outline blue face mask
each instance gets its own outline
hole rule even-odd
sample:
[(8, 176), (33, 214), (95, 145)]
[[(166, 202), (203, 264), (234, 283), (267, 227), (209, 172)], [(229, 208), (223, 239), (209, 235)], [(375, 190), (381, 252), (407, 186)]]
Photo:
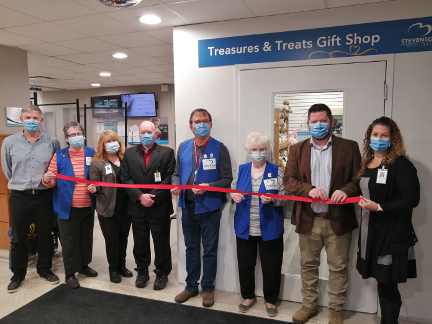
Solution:
[(321, 139), (325, 137), (328, 134), (329, 130), (328, 126), (330, 126), (326, 123), (313, 123), (315, 124), (310, 124), (310, 131), (313, 137), (317, 139)]
[(29, 132), (35, 132), (39, 130), (39, 126), (40, 126), (39, 122), (34, 120), (24, 120), (24, 128)]
[(267, 152), (268, 151), (251, 151), (250, 154), (251, 159), (255, 162), (260, 163), (264, 162), (266, 160)]
[(148, 147), (152, 145), (153, 144), (153, 140), (154, 136), (153, 134), (144, 134), (140, 135), (140, 138), (142, 145)]
[(390, 139), (378, 138), (371, 137), (370, 141), (371, 141), (369, 145), (375, 152), (381, 153), (385, 151), (391, 146)]
[(210, 129), (209, 125), (207, 125), (203, 123), (202, 123), (198, 125), (193, 126), (195, 127), (195, 134), (199, 136), (200, 137), (205, 137), (210, 133)]
[(108, 143), (105, 144), (106, 152), (112, 154), (113, 154), (117, 153), (120, 147), (120, 144), (116, 141)]
[(83, 146), (84, 144), (84, 137), (82, 136), (74, 136), (76, 137), (69, 138), (69, 144), (72, 146), (77, 148)]

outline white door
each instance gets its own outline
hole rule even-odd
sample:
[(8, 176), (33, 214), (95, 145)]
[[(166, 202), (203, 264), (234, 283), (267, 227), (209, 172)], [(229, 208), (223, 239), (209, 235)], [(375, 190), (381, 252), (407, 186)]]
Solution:
[[(384, 115), (384, 91), (386, 75), (386, 61), (372, 62), (294, 67), (265, 68), (240, 70), (238, 74), (238, 85), (240, 112), (238, 137), (240, 142), (244, 141), (249, 132), (258, 131), (274, 135), (274, 104), (276, 95), (285, 94), (295, 95), (299, 94), (340, 92), (343, 98), (341, 105), (343, 113), (339, 120), (343, 125), (340, 136), (357, 141), (361, 149), (364, 135), (369, 124), (375, 119)], [(350, 256), (348, 297), (344, 309), (373, 313), (377, 312), (377, 302), (376, 283), (373, 279), (363, 280), (356, 270), (357, 245), (358, 229), (353, 234)], [(285, 244), (284, 263), (280, 299), (302, 302), (301, 279), (299, 275), (299, 264), (298, 238), (290, 224), (290, 220), (286, 219), (284, 240)], [(326, 273), (328, 269), (326, 264), (322, 264), (320, 271), (320, 292), (319, 305), (327, 306), (328, 302)], [(258, 263), (257, 270), (257, 293), (262, 295), (262, 274)], [(238, 150), (239, 164), (247, 162), (246, 152)], [(291, 218), (291, 203), (286, 209), (286, 218)], [(247, 113), (254, 106), (254, 112), (260, 111), (259, 115)], [(322, 253), (324, 262), (326, 253)]]

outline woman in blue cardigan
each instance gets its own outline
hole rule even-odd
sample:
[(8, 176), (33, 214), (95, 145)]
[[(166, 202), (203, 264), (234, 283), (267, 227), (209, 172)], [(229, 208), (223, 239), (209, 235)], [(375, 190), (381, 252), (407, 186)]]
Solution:
[(238, 265), (241, 294), (244, 300), (238, 307), (240, 312), (247, 312), (256, 303), (255, 288), (255, 270), (257, 254), (257, 247), (259, 247), (264, 286), (263, 288), (267, 314), (272, 317), (278, 314), (275, 304), (280, 290), (281, 272), (283, 253), (283, 235), (284, 229), (283, 206), (288, 200), (275, 199), (265, 196), (265, 193), (285, 195), (290, 195), (283, 187), (283, 179), (284, 171), (274, 164), (267, 161), (267, 157), (272, 149), (268, 135), (257, 133), (250, 133), (246, 141), (246, 150), (252, 161), (239, 166), (238, 174), (234, 176), (231, 189), (248, 192), (260, 193), (264, 194), (259, 196), (235, 193), (231, 194), (232, 200), (237, 203), (236, 212), (234, 216), (234, 224), (236, 236)]

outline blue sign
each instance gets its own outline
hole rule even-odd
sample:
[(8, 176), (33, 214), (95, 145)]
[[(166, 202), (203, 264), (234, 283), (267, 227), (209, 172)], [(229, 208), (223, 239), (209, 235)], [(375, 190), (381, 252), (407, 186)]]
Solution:
[(332, 58), (369, 55), (432, 51), (432, 17), (420, 18), (372, 23), (303, 30), (253, 35), (214, 39), (198, 40), (199, 52), (199, 68), (206, 67), (267, 62), (287, 61)]

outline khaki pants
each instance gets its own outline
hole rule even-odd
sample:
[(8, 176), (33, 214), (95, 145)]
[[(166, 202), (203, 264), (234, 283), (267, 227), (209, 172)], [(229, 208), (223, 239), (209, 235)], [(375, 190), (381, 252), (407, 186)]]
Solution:
[(319, 291), (318, 284), (319, 278), (320, 252), (324, 246), (327, 253), (327, 261), (329, 269), (328, 291), (329, 297), (329, 302), (328, 307), (340, 311), (345, 303), (348, 284), (348, 275), (349, 253), (352, 233), (346, 233), (341, 236), (335, 235), (331, 227), (329, 220), (315, 217), (313, 227), (310, 233), (306, 234), (299, 234), (299, 244), (301, 255), (301, 271), (302, 285), (303, 305), (309, 308), (316, 308), (319, 295)]

